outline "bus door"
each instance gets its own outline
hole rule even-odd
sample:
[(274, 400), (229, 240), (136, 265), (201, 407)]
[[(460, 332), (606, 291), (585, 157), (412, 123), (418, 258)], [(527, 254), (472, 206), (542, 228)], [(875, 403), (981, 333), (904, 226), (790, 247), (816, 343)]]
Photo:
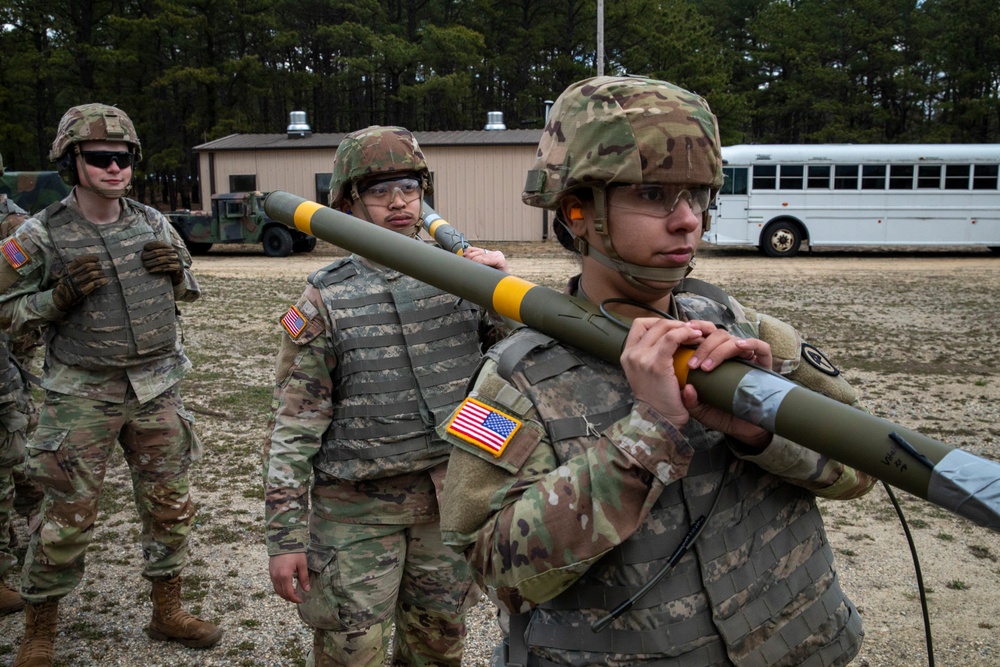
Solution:
[(712, 220), (712, 227), (708, 235), (712, 243), (724, 244), (738, 241), (742, 242), (751, 241), (756, 245), (759, 229), (749, 230), (747, 217), (749, 205), (748, 186), (748, 167), (724, 167), (725, 180), (713, 205)]

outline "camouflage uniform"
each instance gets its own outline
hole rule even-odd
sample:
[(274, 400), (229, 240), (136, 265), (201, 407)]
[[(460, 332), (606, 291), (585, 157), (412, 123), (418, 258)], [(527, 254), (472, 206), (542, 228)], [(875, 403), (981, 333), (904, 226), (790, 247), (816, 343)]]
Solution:
[[(858, 651), (862, 635), (859, 614), (840, 587), (815, 497), (852, 498), (868, 492), (874, 479), (777, 436), (760, 452), (690, 419), (680, 431), (633, 393), (622, 368), (523, 328), (489, 350), (466, 400), (438, 433), (456, 447), (449, 462), (441, 508), (443, 541), (467, 553), (477, 580), (500, 609), (507, 641), (494, 655), (494, 665), (650, 665), (663, 666), (744, 665), (846, 665)], [(703, 100), (681, 89), (651, 80), (605, 77), (570, 86), (553, 108), (524, 197), (527, 202), (553, 208), (566, 187), (593, 187), (596, 213), (607, 229), (604, 183), (722, 184), (715, 122)], [(674, 319), (707, 319), (737, 337), (766, 339), (774, 354), (773, 370), (850, 405), (858, 401), (851, 387), (827, 367), (791, 326), (743, 306), (714, 286), (682, 277), (690, 267), (680, 267), (677, 277), (651, 277), (641, 266), (616, 264), (619, 274), (677, 283), (667, 311)], [(590, 626), (634, 596), (675, 555), (673, 568), (604, 629), (595, 633)], [(470, 404), (505, 426), (494, 442), (468, 429)], [(705, 527), (688, 550), (679, 548), (702, 522)], [(600, 251), (616, 258), (608, 234)], [(586, 299), (578, 280), (567, 291)]]
[[(441, 544), (437, 498), (450, 448), (433, 431), (463, 397), (467, 379), (481, 358), (480, 340), (490, 332), (489, 324), (474, 306), (398, 272), (380, 267), (353, 255), (310, 275), (305, 293), (282, 320), (285, 329), (277, 361), (273, 427), (265, 449), (266, 536), (269, 556), (306, 552), (310, 586), (297, 610), (315, 632), (309, 665), (382, 666), (395, 622), (393, 665), (460, 665), (466, 630), (465, 613), (480, 597), (463, 558)], [(400, 128), (371, 128), (348, 136), (338, 151), (335, 176), (349, 163), (363, 171), (426, 171), (423, 159), (410, 133)], [(338, 201), (357, 178), (355, 174), (342, 175), (340, 186), (330, 196)]]
[(0, 586), (16, 563), (11, 540), (13, 534), (12, 527), (15, 490), (13, 471), (16, 466), (23, 465), (25, 433), (29, 423), (30, 406), (26, 389), (22, 381), (21, 375), (9, 348), (9, 336), (0, 335)]
[[(40, 529), (33, 533), (23, 577), (22, 596), (31, 603), (64, 597), (78, 584), (83, 572), (84, 555), (91, 538), (105, 470), (116, 442), (120, 439), (133, 474), (136, 503), (143, 521), (144, 576), (152, 580), (168, 579), (180, 572), (187, 554), (187, 537), (194, 520), (194, 507), (189, 494), (188, 468), (199, 447), (190, 416), (182, 407), (176, 385), (191, 367), (176, 333), (175, 302), (193, 301), (201, 294), (193, 275), (186, 269), (184, 280), (174, 287), (167, 276), (141, 275), (134, 264), (143, 244), (155, 238), (173, 245), (187, 268), (191, 261), (178, 235), (157, 211), (127, 199), (119, 222), (100, 226), (101, 239), (78, 231), (98, 228), (85, 221), (72, 194), (24, 223), (13, 236), (28, 261), (16, 269), (19, 278), (0, 298), (0, 310), (16, 331), (48, 330), (49, 339), (41, 385), (47, 391), (37, 427), (28, 445), (27, 474), (45, 487)], [(50, 290), (61, 269), (81, 247), (93, 251), (98, 243), (110, 250), (105, 267), (121, 280), (150, 285), (144, 299), (166, 301), (170, 310), (161, 316), (170, 322), (167, 337), (150, 347), (132, 332), (137, 321), (126, 317), (127, 351), (115, 356), (88, 356), (87, 349), (95, 343), (79, 338), (74, 313), (66, 314), (55, 308)], [(87, 298), (97, 309), (122, 298), (121, 282), (113, 281)], [(53, 240), (53, 227), (71, 236), (58, 244)]]

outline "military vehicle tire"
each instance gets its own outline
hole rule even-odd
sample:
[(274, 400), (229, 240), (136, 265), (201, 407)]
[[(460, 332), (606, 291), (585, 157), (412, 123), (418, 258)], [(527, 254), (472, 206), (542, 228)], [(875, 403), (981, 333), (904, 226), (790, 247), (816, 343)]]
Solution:
[(211, 243), (199, 242), (195, 242), (185, 239), (183, 239), (186, 246), (191, 255), (202, 255), (207, 254), (214, 244)]
[(289, 255), (293, 250), (293, 240), (290, 232), (287, 228), (277, 225), (273, 225), (264, 230), (262, 242), (265, 255), (271, 257), (284, 257)]
[(293, 252), (298, 253), (304, 253), (311, 252), (315, 249), (317, 242), (317, 237), (308, 236), (310, 237), (296, 239), (293, 243)]

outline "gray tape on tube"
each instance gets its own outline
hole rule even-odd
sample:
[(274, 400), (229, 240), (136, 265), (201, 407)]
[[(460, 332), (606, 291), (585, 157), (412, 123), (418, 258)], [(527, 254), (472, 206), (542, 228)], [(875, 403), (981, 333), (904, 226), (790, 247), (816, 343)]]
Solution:
[(784, 398), (796, 385), (776, 375), (758, 370), (751, 370), (740, 381), (733, 398), (733, 414), (745, 420), (758, 425), (774, 434), (777, 411)]
[(980, 525), (996, 530), (1000, 529), (1000, 464), (988, 461), (958, 449), (954, 449), (942, 458), (933, 468), (926, 499), (971, 520)]

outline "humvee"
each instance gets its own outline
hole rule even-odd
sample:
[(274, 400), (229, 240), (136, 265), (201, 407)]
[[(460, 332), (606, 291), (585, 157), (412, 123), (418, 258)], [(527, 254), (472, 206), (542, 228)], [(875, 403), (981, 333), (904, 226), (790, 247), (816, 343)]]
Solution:
[(293, 253), (312, 251), (316, 245), (316, 238), (289, 228), (267, 216), (263, 209), (263, 201), (268, 193), (254, 192), (216, 194), (211, 197), (211, 212), (185, 210), (169, 211), (164, 214), (178, 232), (193, 255), (206, 253), (217, 243), (262, 244), (265, 255), (272, 257), (283, 257)]
[(20, 207), (32, 214), (36, 213), (51, 204), (60, 201), (70, 193), (71, 187), (64, 182), (57, 171), (5, 171), (0, 178), (0, 193), (5, 194)]

